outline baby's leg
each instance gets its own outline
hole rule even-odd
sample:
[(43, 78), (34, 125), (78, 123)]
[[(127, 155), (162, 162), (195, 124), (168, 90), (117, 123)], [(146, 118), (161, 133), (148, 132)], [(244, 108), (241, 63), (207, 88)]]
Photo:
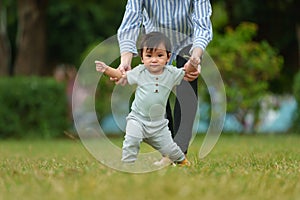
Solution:
[(143, 136), (141, 124), (130, 114), (129, 115), (127, 118), (126, 132), (125, 139), (123, 143), (122, 161), (125, 162), (135, 162), (137, 158), (138, 152), (139, 154), (140, 144), (143, 140)]
[(125, 140), (123, 141), (122, 154), (122, 162), (127, 163), (132, 163), (136, 161), (138, 153), (140, 149), (140, 143), (142, 142), (142, 138), (134, 137), (129, 135), (125, 135)]
[(180, 162), (184, 160), (185, 159), (185, 155), (184, 154), (181, 150), (179, 146), (174, 142), (168, 127), (165, 127), (161, 132), (150, 138), (149, 138), (146, 140), (145, 141), (159, 151), (162, 155), (162, 156), (167, 157), (172, 161), (175, 162)]

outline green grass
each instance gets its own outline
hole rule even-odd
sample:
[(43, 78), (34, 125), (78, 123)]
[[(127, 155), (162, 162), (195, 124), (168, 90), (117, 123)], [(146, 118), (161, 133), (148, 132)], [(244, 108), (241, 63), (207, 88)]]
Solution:
[[(196, 137), (191, 146), (188, 156), (192, 163), (191, 168), (168, 167), (158, 171), (144, 174), (131, 174), (117, 171), (107, 168), (94, 159), (79, 141), (67, 140), (53, 140), (45, 141), (41, 140), (25, 141), (0, 141), (0, 200), (22, 199), (70, 199), (75, 200), (80, 199), (121, 200), (172, 200), (182, 199), (195, 200), (201, 199), (248, 200), (259, 199), (286, 200), (295, 200), (300, 199), (300, 136), (292, 135), (267, 136), (263, 135), (255, 136), (247, 136), (221, 135), (220, 139), (211, 153), (202, 160), (198, 160), (198, 153), (203, 140), (202, 136)], [(122, 137), (113, 139), (116, 144), (121, 144)]]

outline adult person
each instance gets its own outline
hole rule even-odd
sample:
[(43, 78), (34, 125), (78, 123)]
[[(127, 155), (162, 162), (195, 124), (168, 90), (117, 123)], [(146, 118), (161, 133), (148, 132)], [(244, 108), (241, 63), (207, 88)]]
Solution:
[[(137, 55), (136, 42), (141, 33), (148, 33), (154, 31), (158, 31), (162, 32), (170, 38), (173, 47), (172, 52), (173, 54), (169, 62), (170, 64), (176, 58), (176, 68), (187, 68), (193, 66), (195, 67), (200, 66), (201, 58), (205, 49), (212, 38), (212, 27), (210, 19), (212, 12), (211, 5), (209, 0), (128, 0), (122, 22), (118, 30), (118, 38), (121, 56), (119, 68), (122, 71), (126, 71), (131, 70), (132, 57)], [(169, 120), (169, 127), (172, 133), (174, 140), (186, 155), (192, 135), (193, 124), (198, 106), (197, 95), (197, 79), (200, 73), (200, 70), (187, 74), (187, 81), (182, 81), (177, 88), (176, 95), (177, 98), (174, 109), (174, 122), (173, 124), (172, 111), (168, 102), (167, 107), (167, 117)], [(124, 84), (125, 79), (120, 79), (116, 84)]]

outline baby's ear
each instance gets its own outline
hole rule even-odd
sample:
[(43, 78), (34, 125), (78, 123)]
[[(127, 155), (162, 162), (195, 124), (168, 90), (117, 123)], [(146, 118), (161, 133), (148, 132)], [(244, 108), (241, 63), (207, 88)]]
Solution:
[(168, 56), (167, 64), (169, 62), (171, 57), (171, 53), (168, 53), (168, 54), (167, 58)]
[(144, 63), (143, 60), (142, 56), (141, 58), (141, 62)]

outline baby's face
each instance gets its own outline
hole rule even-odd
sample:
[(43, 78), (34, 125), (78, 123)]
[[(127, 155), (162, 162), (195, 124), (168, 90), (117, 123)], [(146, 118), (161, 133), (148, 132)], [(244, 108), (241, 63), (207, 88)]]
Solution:
[(152, 51), (148, 49), (147, 51), (147, 47), (144, 47), (142, 57), (142, 61), (147, 69), (148, 69), (150, 73), (155, 74), (157, 75), (162, 73), (163, 71), (163, 69), (167, 63), (169, 61), (170, 57), (167, 52), (165, 46), (162, 44), (160, 44), (154, 49)]

